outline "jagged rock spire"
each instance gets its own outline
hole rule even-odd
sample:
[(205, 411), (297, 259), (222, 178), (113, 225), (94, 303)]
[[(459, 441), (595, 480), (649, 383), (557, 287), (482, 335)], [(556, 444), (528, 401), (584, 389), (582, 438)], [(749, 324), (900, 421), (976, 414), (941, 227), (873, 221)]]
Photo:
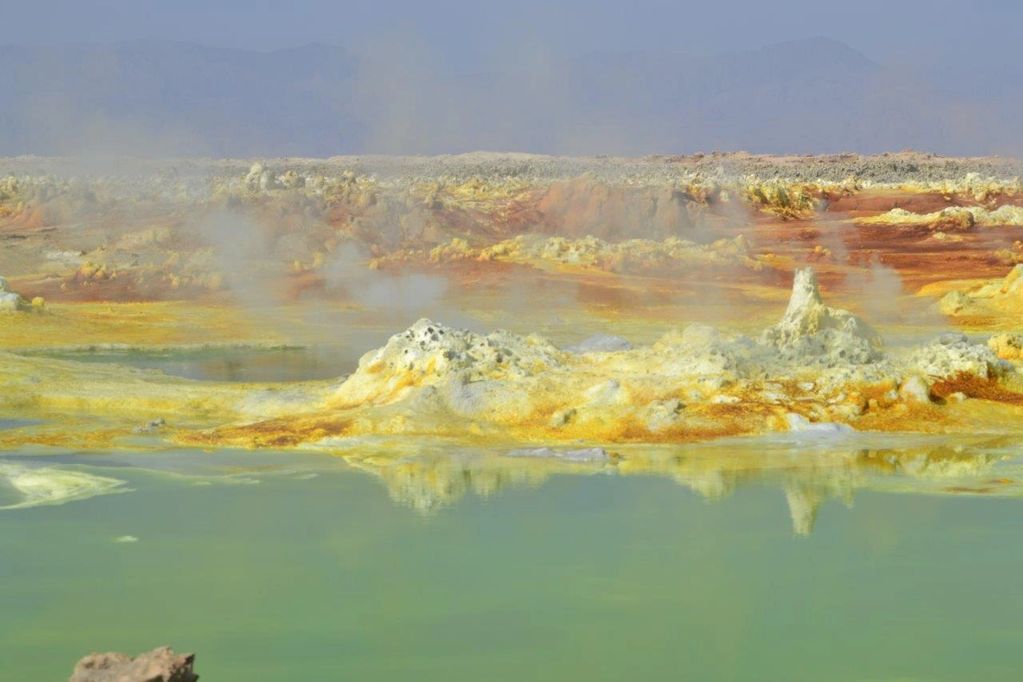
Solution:
[(815, 273), (811, 267), (795, 270), (792, 289), (788, 305), (782, 320), (793, 320), (806, 315), (807, 312), (812, 310), (819, 306), (823, 306), (823, 302)]
[(878, 359), (881, 342), (880, 336), (865, 322), (850, 312), (825, 305), (821, 296), (816, 276), (812, 268), (802, 268), (795, 272), (791, 296), (785, 312), (779, 323), (765, 330), (761, 341), (792, 352), (806, 354), (808, 358), (829, 355), (836, 362), (868, 362)]

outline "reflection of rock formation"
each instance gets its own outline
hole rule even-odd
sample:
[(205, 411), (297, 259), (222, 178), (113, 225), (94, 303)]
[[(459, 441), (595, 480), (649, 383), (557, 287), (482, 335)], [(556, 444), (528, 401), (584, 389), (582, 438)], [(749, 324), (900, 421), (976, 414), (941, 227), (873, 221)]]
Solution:
[(797, 535), (809, 535), (813, 529), (819, 509), (825, 498), (821, 491), (811, 486), (797, 485), (791, 485), (785, 488), (785, 494), (791, 517), (794, 531)]
[(813, 532), (819, 509), (828, 498), (840, 498), (848, 508), (852, 506), (855, 478), (858, 472), (850, 468), (842, 468), (814, 475), (810, 472), (795, 477), (783, 485), (784, 491), (790, 514), (794, 533), (803, 537)]
[(603, 469), (603, 464), (592, 462), (567, 462), (553, 458), (521, 457), (506, 457), (480, 453), (455, 453), (457, 454), (412, 456), (392, 461), (349, 459), (355, 466), (378, 476), (384, 481), (393, 500), (425, 514), (455, 503), (470, 493), (487, 498), (506, 488), (539, 486), (553, 473), (591, 473)]
[(738, 485), (738, 476), (733, 472), (726, 472), (722, 470), (717, 471), (695, 472), (684, 473), (682, 472), (672, 475), (673, 480), (680, 485), (688, 488), (694, 492), (709, 500), (717, 501), (725, 498), (732, 494)]
[(989, 453), (973, 451), (969, 449), (945, 446), (941, 446), (919, 452), (899, 453), (889, 456), (889, 462), (894, 464), (900, 474), (922, 480), (941, 480), (979, 478), (990, 472), (999, 458)]
[(856, 490), (933, 493), (982, 493), (1023, 496), (1023, 488), (1015, 477), (999, 476), (995, 467), (1006, 458), (987, 445), (955, 447), (916, 447), (876, 450), (806, 449), (753, 442), (683, 450), (675, 447), (625, 448), (606, 460), (586, 459), (559, 456), (559, 450), (536, 450), (547, 455), (509, 457), (486, 452), (432, 453), (392, 459), (346, 455), (352, 464), (383, 479), (393, 500), (424, 513), (453, 504), (471, 493), (485, 499), (507, 487), (537, 487), (554, 475), (614, 473), (624, 476), (664, 476), (710, 500), (722, 500), (742, 486), (755, 483), (777, 486), (786, 496), (794, 532), (800, 536), (812, 533), (820, 506), (832, 497), (851, 508)]
[(384, 457), (364, 457), (353, 453), (345, 456), (350, 464), (380, 477), (386, 484), (393, 500), (422, 512), (428, 512), (455, 503), (471, 492), (484, 499), (506, 488), (539, 486), (554, 474), (590, 474), (614, 471), (619, 456), (600, 448), (543, 448), (509, 449), (497, 454), (487, 451), (464, 450), (455, 452), (424, 453), (392, 459)]

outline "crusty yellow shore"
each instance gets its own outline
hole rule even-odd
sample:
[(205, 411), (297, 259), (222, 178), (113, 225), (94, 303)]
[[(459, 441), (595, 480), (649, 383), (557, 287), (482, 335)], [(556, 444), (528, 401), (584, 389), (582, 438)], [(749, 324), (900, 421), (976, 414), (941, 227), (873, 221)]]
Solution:
[[(890, 356), (879, 334), (851, 313), (825, 305), (812, 270), (797, 272), (790, 301), (780, 321), (753, 338), (698, 325), (666, 333), (652, 345), (633, 348), (612, 337), (610, 345), (562, 349), (539, 335), (522, 336), (503, 331), (482, 335), (422, 320), (363, 357), (356, 372), (342, 380), (263, 385), (189, 381), (154, 372), (0, 351), (0, 410), (13, 417), (48, 421), (40, 427), (0, 432), (0, 443), (10, 446), (27, 443), (108, 446), (120, 437), (148, 436), (152, 440), (210, 447), (314, 447), (327, 450), (366, 436), (443, 437), (476, 444), (514, 442), (544, 444), (680, 443), (774, 432), (804, 432), (826, 436), (856, 431), (951, 433), (1005, 433), (1023, 422), (1023, 384), (1013, 365), (987, 346), (953, 334)], [(39, 313), (23, 312), (18, 320), (39, 321)], [(158, 419), (161, 427), (153, 433), (145, 426)]]

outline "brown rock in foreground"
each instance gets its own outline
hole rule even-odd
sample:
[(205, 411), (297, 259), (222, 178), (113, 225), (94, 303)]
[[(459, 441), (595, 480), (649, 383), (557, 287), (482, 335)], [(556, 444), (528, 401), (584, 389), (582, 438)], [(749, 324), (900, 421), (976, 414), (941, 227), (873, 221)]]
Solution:
[(193, 671), (194, 654), (176, 654), (168, 647), (160, 647), (149, 652), (141, 654), (133, 658), (122, 653), (113, 653), (91, 654), (81, 659), (76, 665), (69, 682), (195, 682), (199, 678)]

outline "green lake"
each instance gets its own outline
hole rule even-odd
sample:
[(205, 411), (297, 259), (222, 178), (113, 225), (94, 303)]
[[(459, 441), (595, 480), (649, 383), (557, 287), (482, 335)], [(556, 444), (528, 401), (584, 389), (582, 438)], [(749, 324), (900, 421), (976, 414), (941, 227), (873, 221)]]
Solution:
[[(140, 652), (164, 644), (195, 653), (202, 680), (534, 680), (1020, 680), (1023, 643), (1023, 501), (1012, 495), (947, 494), (948, 485), (897, 473), (865, 475), (846, 493), (825, 494), (808, 525), (792, 492), (819, 484), (820, 474), (767, 473), (737, 478), (713, 495), (672, 476), (561, 469), (540, 477), (498, 476), (482, 486), (469, 465), (440, 481), (429, 470), (388, 481), (325, 454), (247, 452), (77, 453), (0, 454), (9, 484), (0, 483), (0, 506), (18, 502), (11, 471), (56, 470), (121, 481), (121, 486), (84, 499), (0, 511), (0, 644), (4, 680), (65, 680), (77, 658), (92, 651)], [(1017, 474), (1019, 462), (1002, 443), (1002, 463), (980, 475), (984, 481)], [(815, 457), (804, 445), (771, 445), (778, 457)], [(435, 489), (439, 504), (416, 503), (417, 485)]]

